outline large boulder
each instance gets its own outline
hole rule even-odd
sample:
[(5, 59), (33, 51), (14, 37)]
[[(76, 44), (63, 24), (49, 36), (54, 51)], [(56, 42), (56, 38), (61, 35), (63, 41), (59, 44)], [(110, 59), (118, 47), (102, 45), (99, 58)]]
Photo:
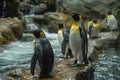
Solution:
[(8, 29), (8, 26), (4, 25), (0, 25), (0, 45), (3, 44), (8, 43), (12, 41), (15, 41), (16, 39), (10, 27)]
[(70, 29), (71, 25), (73, 21), (73, 19), (69, 16), (65, 14), (56, 12), (48, 12), (43, 15), (38, 15), (33, 17), (34, 22), (38, 24), (39, 25), (46, 25), (46, 28), (48, 28), (48, 32), (52, 33), (56, 33), (57, 32), (59, 28), (57, 27), (56, 23), (59, 23), (57, 22), (64, 24), (65, 27), (69, 29)]
[(91, 17), (98, 19), (103, 19), (101, 20), (105, 19), (106, 16), (108, 11), (112, 11), (116, 18), (117, 18), (119, 27), (120, 29), (120, 22), (119, 24), (120, 20), (120, 3), (119, 5), (120, 1), (120, 0), (108, 0), (110, 1), (104, 0), (71, 0), (73, 1), (69, 0), (66, 0), (63, 5), (67, 11), (78, 12), (79, 13), (86, 18)]
[(0, 21), (0, 45), (3, 44), (8, 43), (12, 41), (14, 41), (18, 39), (21, 39), (23, 33), (24, 27), (23, 26), (23, 22), (17, 18), (1, 18)]
[(1, 14), (0, 12), (0, 17), (17, 17), (21, 19), (22, 19), (22, 15), (19, 10), (19, 2), (16, 1), (18, 0), (1, 0), (0, 5), (0, 10)]
[(44, 14), (47, 10), (47, 5), (43, 3), (39, 4), (39, 5), (35, 7), (35, 12), (33, 13), (39, 15), (40, 14)]

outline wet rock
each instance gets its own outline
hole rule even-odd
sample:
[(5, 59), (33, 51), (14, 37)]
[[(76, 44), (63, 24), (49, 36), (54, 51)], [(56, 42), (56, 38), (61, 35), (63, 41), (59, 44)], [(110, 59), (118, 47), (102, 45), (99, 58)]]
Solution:
[(59, 22), (59, 23), (63, 23), (66, 28), (70, 29), (71, 25), (73, 21), (73, 19), (68, 15), (62, 13), (54, 12), (48, 12), (43, 15), (37, 15), (33, 17), (34, 24), (35, 23), (37, 23), (39, 25), (45, 25), (45, 26), (48, 30), (48, 32), (53, 33), (57, 33), (58, 29), (57, 25), (55, 24)]
[(47, 5), (42, 3), (40, 4), (37, 6), (36, 6), (34, 14), (38, 15), (43, 14), (47, 11)]
[[(110, 1), (102, 0), (97, 1), (99, 0), (76, 0), (70, 1), (72, 0), (67, 0), (65, 1), (64, 1), (63, 5), (66, 10), (66, 11), (70, 11), (79, 13), (86, 19), (90, 17), (92, 17), (96, 19), (99, 19), (104, 20), (106, 17), (108, 11), (112, 11), (113, 15), (115, 15), (115, 17), (116, 17), (118, 21), (118, 24), (120, 27), (120, 22), (119, 24), (120, 20), (120, 13), (119, 15), (120, 11), (119, 7), (120, 9), (120, 3), (119, 5), (120, 1), (118, 0), (108, 0)], [(120, 28), (119, 26), (119, 31), (120, 29)]]
[(0, 21), (0, 44), (3, 44), (8, 43), (12, 41), (16, 41), (14, 40), (19, 39), (22, 37), (24, 27), (23, 29), (23, 22), (17, 18), (1, 18)]
[(21, 39), (23, 32), (24, 29), (23, 24), (24, 23), (20, 22), (22, 21), (17, 18), (14, 18), (14, 22), (15, 21), (13, 25), (11, 25), (11, 28), (14, 34), (17, 39)]
[(92, 66), (88, 66), (86, 67), (77, 74), (75, 78), (77, 80), (94, 80), (94, 68)]
[(48, 26), (48, 30), (49, 32), (53, 32), (54, 30), (55, 34), (58, 30), (58, 28), (56, 24), (56, 23), (60, 22), (58, 23), (63, 23), (66, 28), (70, 29), (71, 25), (73, 21), (73, 19), (69, 16), (65, 14), (61, 13), (53, 12), (49, 12), (47, 13), (46, 13), (44, 17), (45, 17), (45, 20), (46, 18), (49, 22)]
[(10, 27), (4, 25), (0, 25), (0, 44), (3, 44), (8, 43), (12, 41), (15, 41), (16, 39)]
[(46, 19), (44, 15), (35, 15), (33, 18), (33, 22), (39, 25), (48, 25), (49, 21)]
[[(42, 80), (94, 80), (94, 65), (88, 64), (90, 65), (85, 66), (87, 65), (81, 65), (78, 67), (70, 67), (66, 64), (72, 63), (73, 59), (68, 59), (56, 58), (55, 61), (54, 68), (53, 70), (54, 76), (53, 78), (49, 78), (41, 79)], [(105, 33), (100, 33), (99, 36), (101, 37), (94, 39), (89, 39), (88, 54), (88, 58), (90, 58), (93, 64), (94, 62), (95, 64), (96, 59), (97, 61), (96, 55), (98, 58), (99, 52), (101, 52), (102, 51), (111, 45), (111, 43), (113, 44), (117, 42), (115, 41), (119, 38), (118, 37), (120, 34), (119, 32), (103, 32)], [(29, 65), (27, 68), (24, 68), (16, 70), (17, 74), (15, 74), (15, 70), (13, 73), (12, 71), (12, 77), (13, 75), (16, 76), (16, 75), (19, 76), (17, 75), (21, 76), (20, 79), (26, 80), (26, 79), (30, 80), (30, 79), (32, 80), (40, 80), (37, 78), (33, 78), (31, 79), (31, 75), (32, 76), (30, 72), (30, 71), (29, 67), (30, 69)], [(35, 76), (38, 75), (37, 71), (35, 71)], [(14, 80), (13, 76), (12, 79)], [(119, 45), (118, 43), (117, 45)]]
[(91, 39), (93, 40), (89, 39), (88, 50), (88, 59), (92, 62), (96, 61), (98, 58), (98, 53), (105, 49), (109, 47), (112, 47), (114, 45), (115, 46), (116, 45), (117, 47), (118, 43), (116, 43), (116, 40), (118, 40), (118, 37), (120, 34), (119, 32), (101, 32), (103, 33), (99, 33), (99, 35), (100, 37), (95, 39)]
[(19, 2), (16, 1), (18, 0), (2, 0), (0, 3), (0, 7), (1, 5), (0, 10), (1, 14), (0, 12), (0, 17), (19, 17), (17, 18), (22, 19), (22, 16), (19, 10)]

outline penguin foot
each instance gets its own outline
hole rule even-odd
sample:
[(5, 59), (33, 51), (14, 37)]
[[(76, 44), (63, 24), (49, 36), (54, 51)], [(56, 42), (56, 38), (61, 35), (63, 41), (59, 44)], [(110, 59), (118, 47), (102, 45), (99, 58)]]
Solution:
[(35, 75), (31, 76), (31, 77), (27, 79), (30, 80), (38, 78), (38, 76), (33, 76)]
[(59, 58), (68, 59), (68, 57), (63, 55), (60, 55)]
[(64, 55), (60, 55), (59, 58), (65, 58)]
[(69, 58), (73, 58), (73, 55), (68, 55), (65, 57)]
[(39, 79), (46, 78), (52, 78), (53, 77), (53, 73), (49, 73), (45, 74), (41, 74), (39, 75)]
[(85, 61), (81, 63), (86, 66), (89, 64), (88, 60), (85, 60)]
[(75, 63), (71, 64), (66, 64), (71, 67), (77, 67), (81, 65), (77, 64), (73, 64)]

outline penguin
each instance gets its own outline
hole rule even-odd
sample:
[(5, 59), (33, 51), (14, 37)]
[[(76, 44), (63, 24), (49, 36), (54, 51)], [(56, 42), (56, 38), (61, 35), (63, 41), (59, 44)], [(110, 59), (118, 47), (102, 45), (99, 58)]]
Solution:
[(87, 34), (85, 30), (85, 26), (84, 28), (82, 21), (82, 16), (81, 16), (77, 13), (70, 13), (70, 14), (74, 20), (74, 21), (71, 27), (70, 32), (69, 38), (70, 42), (69, 40), (70, 47), (72, 51), (72, 53), (74, 57), (74, 62), (71, 64), (67, 64), (70, 66), (75, 67), (81, 65), (83, 63), (87, 65), (88, 63), (87, 55), (88, 49), (88, 43)]
[(110, 10), (107, 15), (106, 21), (107, 25), (107, 28), (112, 31), (117, 31), (118, 29), (118, 22), (115, 17)]
[(99, 22), (98, 24), (97, 20), (93, 20), (93, 23), (88, 26), (88, 32), (89, 38), (98, 38), (98, 35), (100, 31), (99, 26), (100, 28)]
[(39, 74), (39, 79), (44, 78), (52, 78), (53, 77), (53, 73), (52, 70), (53, 72), (54, 62), (54, 53), (51, 45), (49, 41), (46, 37), (44, 32), (40, 29), (36, 29), (38, 30), (29, 31), (29, 33), (33, 34), (35, 37), (35, 44), (34, 53), (31, 60), (30, 71), (33, 76), (34, 76), (35, 66), (36, 68), (36, 64), (37, 62), (40, 64), (37, 64), (41, 70)]
[(93, 22), (92, 18), (90, 18), (92, 17), (88, 18), (87, 25), (87, 29), (88, 39), (89, 37), (89, 29), (91, 26)]
[(73, 58), (73, 56), (71, 50), (69, 46), (69, 32), (67, 28), (64, 28), (63, 24), (57, 23), (58, 27), (59, 27), (58, 34), (58, 41), (61, 47), (62, 54), (63, 56), (61, 57), (66, 58)]
[(87, 22), (87, 27), (89, 27), (93, 22), (92, 18), (90, 17)]

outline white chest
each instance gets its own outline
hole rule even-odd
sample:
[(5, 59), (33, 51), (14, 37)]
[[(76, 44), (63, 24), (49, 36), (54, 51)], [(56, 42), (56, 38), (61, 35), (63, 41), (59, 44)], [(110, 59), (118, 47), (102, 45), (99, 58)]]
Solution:
[(64, 36), (63, 38), (63, 32), (62, 31), (58, 31), (58, 41), (61, 46)]

